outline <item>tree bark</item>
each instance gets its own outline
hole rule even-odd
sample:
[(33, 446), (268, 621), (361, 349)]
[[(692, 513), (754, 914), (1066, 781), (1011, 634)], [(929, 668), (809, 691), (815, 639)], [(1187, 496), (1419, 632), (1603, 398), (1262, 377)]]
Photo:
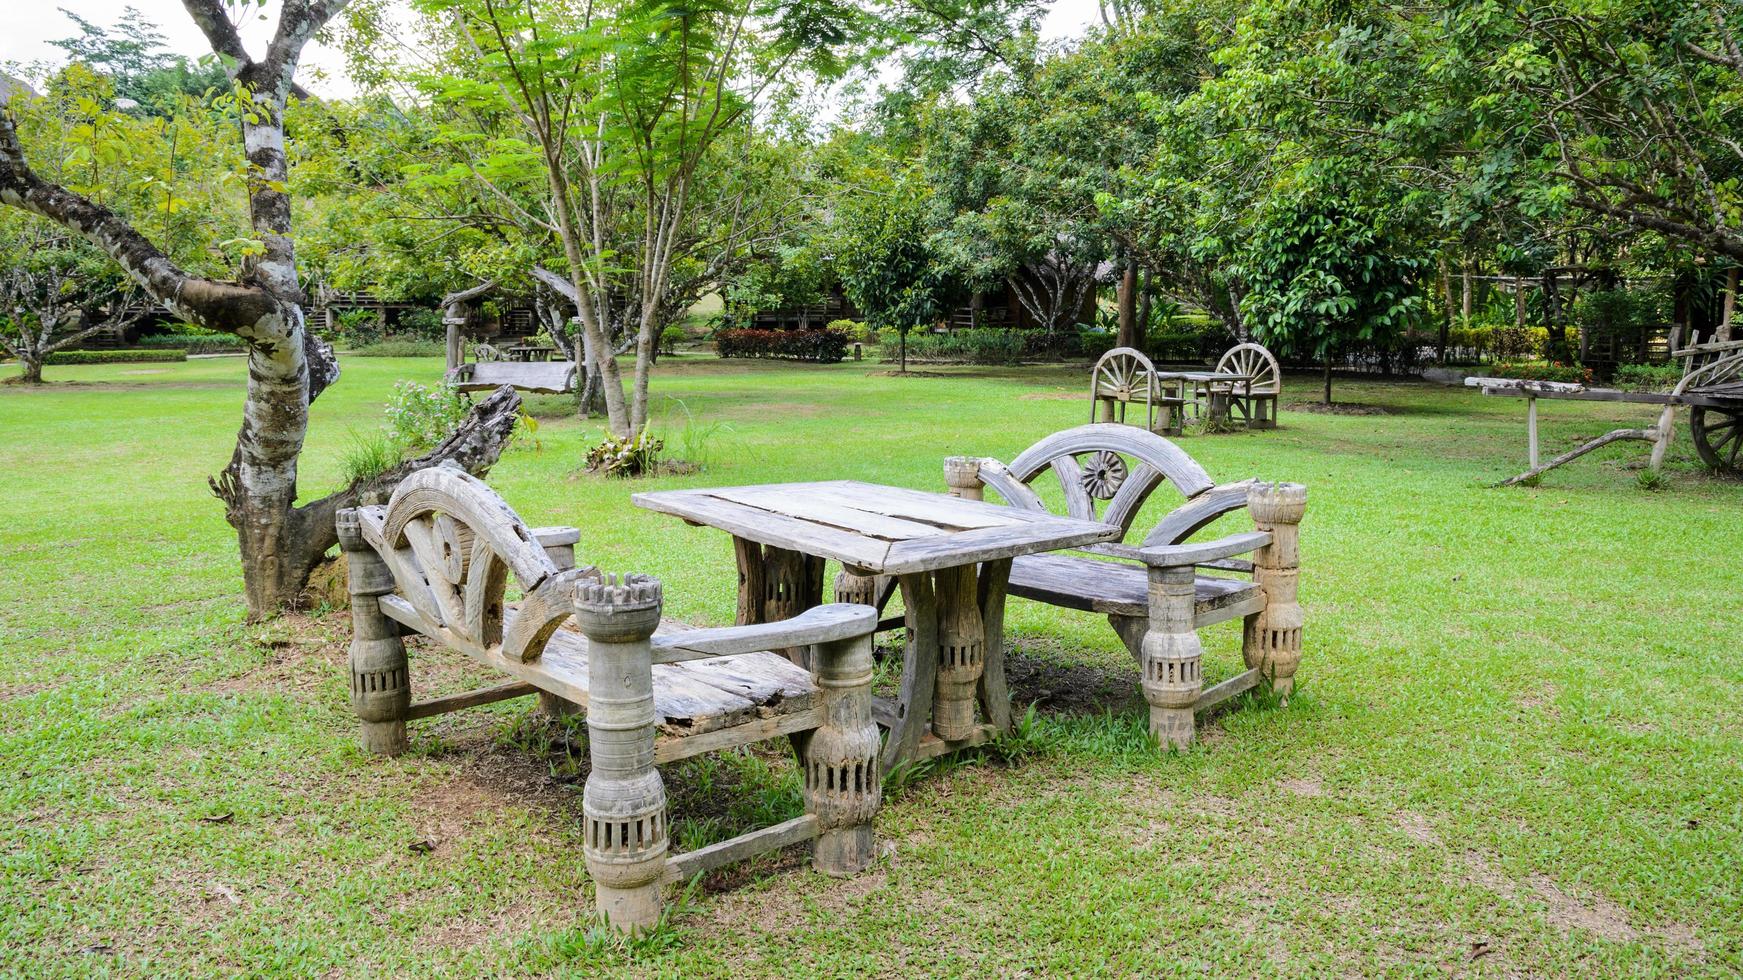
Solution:
[(1117, 291), (1118, 332), (1116, 342), (1118, 346), (1137, 349), (1141, 346), (1138, 334), (1136, 310), (1136, 265), (1129, 257), (1124, 263)]
[(1325, 356), (1323, 370), (1323, 404), (1329, 406), (1333, 404), (1332, 394), (1333, 360), (1329, 353)]

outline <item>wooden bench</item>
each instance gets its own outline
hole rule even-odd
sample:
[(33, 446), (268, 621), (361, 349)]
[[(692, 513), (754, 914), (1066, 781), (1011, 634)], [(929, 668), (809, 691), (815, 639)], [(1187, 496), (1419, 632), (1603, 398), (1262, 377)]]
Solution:
[[(984, 487), (991, 487), (1011, 506), (1032, 510), (1048, 509), (1030, 485), (1045, 470), (1056, 475), (1070, 516), (1116, 524), (1128, 530), (1150, 493), (1166, 480), (1186, 499), (1137, 542), (1087, 545), (1079, 553), (1024, 556), (1012, 560), (1008, 594), (1063, 607), (1105, 614), (1139, 664), (1143, 691), (1151, 709), (1151, 730), (1165, 745), (1186, 746), (1194, 736), (1194, 715), (1266, 681), (1287, 702), (1300, 658), (1304, 615), (1296, 600), (1299, 525), (1305, 509), (1306, 489), (1299, 484), (1244, 481), (1216, 486), (1201, 466), (1164, 437), (1134, 427), (1099, 422), (1056, 433), (1031, 446), (1007, 466), (992, 459), (954, 457), (946, 461), (944, 474), (953, 494), (980, 500)], [(1247, 670), (1207, 690), (1202, 686), (1198, 629), (1238, 617), (1244, 619), (1243, 656)], [(1255, 528), (1201, 543), (1187, 540), (1225, 514), (1247, 509)]]
[(1215, 367), (1216, 373), (1235, 375), (1245, 379), (1240, 381), (1213, 381), (1199, 385), (1196, 393), (1201, 417), (1215, 417), (1212, 401), (1225, 400), (1228, 413), (1242, 421), (1251, 429), (1270, 429), (1276, 427), (1277, 400), (1281, 390), (1281, 370), (1276, 358), (1264, 347), (1255, 343), (1242, 343), (1225, 352)]
[(461, 364), (449, 371), (446, 377), (447, 384), (456, 390), (463, 392), (493, 390), (505, 384), (521, 391), (552, 394), (569, 393), (575, 391), (578, 369), (575, 362), (565, 360), (540, 362), (486, 361)]
[[(662, 584), (642, 575), (609, 576), (592, 567), (573, 567), (578, 533), (572, 528), (529, 529), (495, 491), (455, 466), (417, 470), (397, 485), (387, 505), (342, 510), (336, 524), (348, 560), (353, 626), (350, 660), (352, 704), (362, 723), (362, 745), (369, 752), (392, 755), (406, 750), (406, 721), (536, 693), (549, 711), (586, 713), (592, 767), (584, 789), (584, 853), (602, 914), (620, 930), (646, 929), (658, 920), (662, 887), (727, 863), (813, 839), (813, 865), (827, 874), (846, 875), (865, 869), (873, 857), (873, 819), (881, 801), (880, 737), (871, 712), (871, 638), (878, 614), (867, 605), (822, 605), (781, 623), (699, 630), (661, 621)], [(798, 753), (806, 811), (801, 817), (691, 852), (672, 856), (660, 764), (780, 736), (790, 736)], [(403, 636), (415, 633), (508, 675), (507, 684), (414, 703)], [(810, 648), (815, 674), (772, 652), (770, 648)], [(506, 601), (511, 578), (521, 598)]]

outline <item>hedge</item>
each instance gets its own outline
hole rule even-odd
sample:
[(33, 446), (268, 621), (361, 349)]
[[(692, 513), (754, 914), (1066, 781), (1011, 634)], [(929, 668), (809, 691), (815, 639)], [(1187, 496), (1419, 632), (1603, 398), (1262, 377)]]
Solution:
[[(1037, 329), (982, 328), (960, 329), (945, 333), (936, 333), (917, 328), (909, 332), (906, 341), (906, 356), (911, 360), (989, 365), (1012, 365), (1027, 360), (1098, 356), (1113, 346), (1113, 336), (1096, 330), (1048, 332)], [(900, 358), (902, 345), (896, 331), (887, 329), (881, 334), (880, 345), (883, 361), (894, 362)]]
[(200, 332), (146, 336), (139, 339), (137, 346), (150, 349), (179, 349), (191, 354), (245, 353), (248, 347), (241, 338), (230, 334), (214, 332)]
[(44, 363), (48, 365), (67, 365), (144, 362), (177, 362), (186, 360), (187, 352), (180, 350), (119, 349), (115, 350), (72, 350), (55, 352), (48, 355)]
[(844, 360), (852, 339), (839, 330), (778, 330), (732, 329), (719, 331), (715, 336), (716, 350), (720, 357), (787, 359), (820, 363), (836, 363)]
[(370, 357), (414, 357), (445, 356), (445, 345), (439, 342), (401, 339), (391, 339), (358, 347), (348, 351), (352, 355)]
[(1484, 372), (1488, 376), (1504, 378), (1540, 381), (1573, 383), (1591, 385), (1594, 379), (1592, 371), (1576, 365), (1559, 364), (1506, 364), (1496, 365)]

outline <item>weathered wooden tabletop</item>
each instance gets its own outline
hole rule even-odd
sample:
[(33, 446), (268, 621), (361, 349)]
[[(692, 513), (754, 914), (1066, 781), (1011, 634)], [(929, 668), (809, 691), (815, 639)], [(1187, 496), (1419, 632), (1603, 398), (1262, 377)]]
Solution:
[(753, 542), (838, 561), (859, 575), (903, 575), (1119, 539), (1123, 531), (1116, 525), (1075, 519), (909, 489), (852, 481), (828, 481), (637, 493), (631, 498), (637, 506), (716, 528)]

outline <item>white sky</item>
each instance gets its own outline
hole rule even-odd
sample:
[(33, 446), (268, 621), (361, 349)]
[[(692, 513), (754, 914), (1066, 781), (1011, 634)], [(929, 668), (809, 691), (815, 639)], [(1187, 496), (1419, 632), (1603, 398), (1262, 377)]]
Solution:
[[(0, 63), (61, 62), (65, 54), (47, 42), (77, 34), (77, 28), (56, 8), (63, 7), (96, 24), (108, 27), (119, 21), (126, 6), (134, 6), (166, 36), (169, 48), (192, 58), (210, 52), (204, 38), (187, 15), (180, 0), (5, 0), (4, 26), (0, 31)], [(344, 75), (343, 57), (336, 51), (314, 44), (306, 51), (298, 80), (311, 90), (344, 97), (353, 90)], [(1042, 32), (1049, 39), (1078, 34), (1098, 17), (1096, 0), (1053, 0)], [(258, 8), (252, 8), (241, 28), (246, 46), (257, 55), (263, 52), (277, 18), (278, 2), (268, 0), (264, 21)], [(313, 79), (310, 68), (327, 73), (324, 80)]]

